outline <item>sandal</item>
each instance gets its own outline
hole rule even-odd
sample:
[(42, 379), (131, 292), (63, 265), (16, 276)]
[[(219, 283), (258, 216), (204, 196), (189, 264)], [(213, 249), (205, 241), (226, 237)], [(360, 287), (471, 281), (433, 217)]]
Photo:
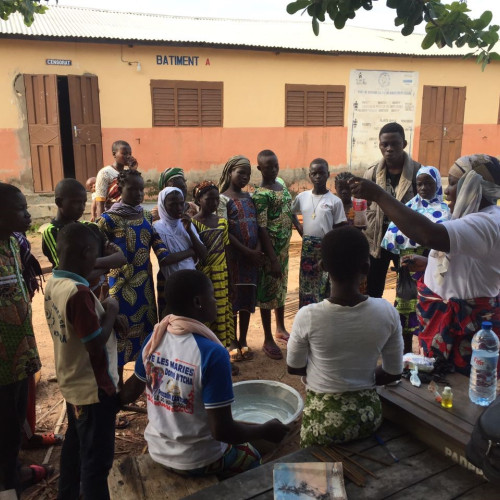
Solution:
[(274, 360), (279, 360), (283, 359), (283, 355), (279, 347), (275, 345), (264, 345), (262, 349), (265, 354), (270, 358)]
[(28, 488), (39, 483), (43, 480), (48, 479), (54, 472), (54, 467), (50, 465), (36, 465), (34, 464), (27, 467), (31, 470), (31, 478), (28, 480), (22, 483), (22, 488), (23, 490)]
[(126, 416), (122, 415), (118, 416), (117, 416), (115, 424), (115, 429), (124, 429), (130, 426), (130, 422)]
[(230, 357), (230, 361), (231, 363), (243, 361), (242, 351), (238, 348), (234, 348), (234, 349), (228, 351)]
[(249, 347), (247, 346), (243, 346), (241, 349), (241, 354), (244, 361), (249, 361), (254, 359), (254, 354), (253, 350)]
[(40, 434), (34, 434), (29, 440), (24, 441), (22, 448), (25, 449), (32, 449), (43, 448), (62, 444), (64, 436), (61, 434), (56, 434), (52, 432)]

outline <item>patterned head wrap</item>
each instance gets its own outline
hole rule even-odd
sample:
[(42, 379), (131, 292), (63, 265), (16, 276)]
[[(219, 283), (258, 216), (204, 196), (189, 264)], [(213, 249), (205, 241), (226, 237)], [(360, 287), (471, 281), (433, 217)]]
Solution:
[(453, 176), (459, 179), (457, 190), (457, 198), (452, 218), (456, 219), (478, 211), (482, 198), (486, 199), (490, 204), (495, 204), (500, 197), (500, 163), (498, 159), (492, 156), (483, 154), (477, 154), (475, 155), (463, 156), (456, 161), (449, 170), (449, 175)]
[[(443, 202), (443, 193), (440, 174), (437, 168), (430, 166), (422, 166), (417, 173), (417, 179), (419, 175), (426, 174), (432, 177), (436, 184), (436, 191), (433, 197), (428, 200), (424, 199), (418, 194), (405, 204), (406, 206), (423, 215), (433, 222), (438, 223), (448, 220), (451, 216), (448, 205)], [(391, 222), (388, 227), (381, 244), (381, 246), (392, 253), (399, 254), (401, 250), (416, 248), (421, 246), (403, 234), (395, 224)]]
[(211, 181), (207, 180), (203, 181), (195, 186), (193, 190), (193, 197), (196, 203), (198, 204), (200, 198), (207, 192), (212, 189), (214, 189), (218, 191), (218, 188), (216, 184)]
[(167, 169), (160, 174), (160, 177), (158, 182), (158, 186), (159, 190), (161, 190), (166, 187), (167, 182), (171, 179), (175, 177), (181, 177), (185, 180), (184, 172), (182, 168), (177, 167), (173, 167)]
[(221, 176), (219, 182), (219, 192), (222, 193), (228, 189), (230, 185), (230, 175), (232, 171), (235, 168), (239, 166), (246, 166), (251, 168), (251, 165), (249, 159), (241, 155), (237, 155), (230, 158), (225, 165)]

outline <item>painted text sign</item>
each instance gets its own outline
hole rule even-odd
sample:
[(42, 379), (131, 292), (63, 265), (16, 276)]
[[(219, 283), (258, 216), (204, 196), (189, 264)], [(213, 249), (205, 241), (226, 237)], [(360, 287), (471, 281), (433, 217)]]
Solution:
[(198, 66), (199, 62), (199, 56), (189, 56), (183, 55), (185, 56), (169, 55), (156, 55), (156, 61), (157, 65), (185, 66)]
[(46, 59), (46, 64), (48, 65), (52, 65), (71, 66), (72, 64), (72, 60), (60, 59)]

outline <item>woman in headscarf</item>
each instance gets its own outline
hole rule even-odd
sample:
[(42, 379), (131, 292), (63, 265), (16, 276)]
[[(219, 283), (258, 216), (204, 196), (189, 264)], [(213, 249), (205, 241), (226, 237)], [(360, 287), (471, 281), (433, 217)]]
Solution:
[[(187, 191), (187, 184), (183, 169), (178, 167), (172, 167), (163, 171), (160, 175), (158, 183), (159, 192), (160, 191), (167, 187), (175, 187), (181, 190), (184, 197), (184, 213), (192, 217), (198, 213), (198, 208), (195, 203), (186, 201)], [(152, 213), (154, 221), (159, 220), (158, 209), (153, 207)]]
[(470, 340), (484, 320), (492, 321), (495, 332), (500, 332), (500, 303), (498, 297), (500, 286), (500, 208), (495, 205), (500, 196), (500, 162), (490, 155), (479, 154), (459, 158), (450, 169), (448, 178), (449, 184), (445, 192), (453, 216), (452, 220), (441, 223), (435, 223), (393, 199), (372, 182), (356, 177), (351, 182), (353, 194), (357, 197), (375, 201), (406, 236), (425, 247), (433, 249), (429, 256), (424, 278), (419, 283), (419, 302), (418, 309), (422, 330), (419, 336), (425, 354), (449, 360), (458, 372), (469, 375), (471, 352)]
[(160, 320), (166, 315), (164, 293), (165, 282), (173, 272), (184, 269), (196, 269), (196, 264), (199, 259), (203, 261), (206, 257), (207, 251), (199, 237), (197, 231), (190, 218), (184, 211), (184, 196), (180, 188), (173, 187), (166, 187), (158, 195), (158, 206), (159, 220), (154, 223), (154, 227), (165, 245), (169, 253), (167, 266), (158, 272), (157, 281), (158, 311)]
[[(418, 171), (416, 177), (416, 185), (417, 195), (408, 202), (406, 206), (436, 223), (450, 219), (451, 215), (448, 205), (443, 202), (443, 193), (440, 172), (433, 166), (423, 166)], [(413, 336), (419, 333), (420, 329), (416, 311), (417, 297), (411, 298), (398, 295), (399, 286), (406, 270), (400, 267), (398, 271), (398, 285), (396, 289), (396, 297), (394, 305), (399, 313), (402, 327), (404, 343), (404, 353), (412, 352)], [(429, 250), (409, 238), (402, 233), (393, 221), (389, 225), (381, 244), (382, 248), (401, 257), (401, 263), (407, 262), (419, 255), (428, 256)], [(423, 275), (422, 271), (417, 271), (411, 275), (405, 274), (409, 279), (416, 281)]]

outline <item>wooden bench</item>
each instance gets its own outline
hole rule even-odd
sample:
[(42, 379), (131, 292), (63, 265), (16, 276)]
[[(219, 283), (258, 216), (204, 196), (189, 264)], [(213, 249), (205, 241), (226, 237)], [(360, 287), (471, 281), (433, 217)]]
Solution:
[[(429, 391), (427, 383), (418, 388), (414, 386), (407, 380), (403, 380), (397, 385), (376, 388), (382, 401), (384, 417), (406, 429), (426, 444), (444, 454), (463, 466), (475, 471), (474, 466), (465, 459), (465, 447), (469, 439), (475, 423), (484, 408), (473, 403), (469, 400), (468, 393), (469, 378), (459, 374), (450, 374), (446, 376), (453, 393), (453, 407), (448, 409), (441, 406), (435, 399), (434, 394)], [(440, 384), (441, 391), (445, 385)]]
[[(396, 500), (449, 500), (453, 499), (468, 500), (499, 500), (498, 488), (486, 482), (483, 477), (471, 471), (467, 471), (407, 432), (401, 427), (386, 420), (377, 433), (385, 442), (390, 451), (400, 460), (396, 464), (384, 449), (373, 437), (347, 444), (342, 448), (349, 450), (350, 456), (377, 477), (366, 474), (364, 488), (345, 479), (346, 492), (349, 500), (381, 500), (385, 499)], [(186, 499), (193, 500), (273, 500), (273, 468), (275, 463), (318, 462), (313, 453), (321, 453), (320, 449), (310, 447), (293, 453), (192, 494)]]
[(185, 477), (169, 471), (152, 460), (149, 454), (145, 454), (136, 457), (130, 456), (115, 461), (109, 475), (108, 482), (111, 500), (120, 500), (181, 499), (197, 491), (212, 485), (218, 482), (216, 476), (210, 476), (197, 478), (191, 477)]

